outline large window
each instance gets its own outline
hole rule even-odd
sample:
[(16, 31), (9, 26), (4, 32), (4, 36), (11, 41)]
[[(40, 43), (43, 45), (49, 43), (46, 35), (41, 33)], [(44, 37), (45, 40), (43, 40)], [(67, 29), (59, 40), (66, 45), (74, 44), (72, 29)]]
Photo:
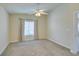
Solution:
[(34, 21), (25, 21), (24, 26), (24, 35), (34, 35)]

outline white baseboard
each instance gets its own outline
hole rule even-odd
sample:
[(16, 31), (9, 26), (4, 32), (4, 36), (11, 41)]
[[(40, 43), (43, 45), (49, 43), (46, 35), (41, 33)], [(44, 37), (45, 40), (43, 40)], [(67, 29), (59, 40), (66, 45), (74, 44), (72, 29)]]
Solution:
[(57, 42), (53, 40), (49, 40), (56, 43), (57, 44), (69, 49), (72, 54), (77, 54), (79, 51), (73, 50), (70, 48), (64, 45)]
[(10, 41), (10, 43), (18, 42), (18, 40), (14, 41)]
[(0, 55), (4, 52), (7, 47), (8, 47), (9, 43), (0, 51)]
[(57, 44), (70, 50), (71, 48), (63, 44), (51, 39), (48, 39), (51, 41)]

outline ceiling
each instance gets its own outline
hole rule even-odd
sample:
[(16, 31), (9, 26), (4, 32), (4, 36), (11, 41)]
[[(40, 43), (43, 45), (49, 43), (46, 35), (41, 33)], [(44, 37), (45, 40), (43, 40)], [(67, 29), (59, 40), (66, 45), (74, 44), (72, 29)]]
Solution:
[[(1, 4), (0, 5), (1, 6), (2, 6), (6, 9), (8, 13), (12, 14), (13, 13), (23, 13), (32, 14), (35, 9), (38, 8), (37, 3), (3, 3)], [(40, 9), (42, 9), (46, 11), (47, 12), (49, 12), (57, 6), (60, 4), (56, 3), (40, 3), (39, 8)]]

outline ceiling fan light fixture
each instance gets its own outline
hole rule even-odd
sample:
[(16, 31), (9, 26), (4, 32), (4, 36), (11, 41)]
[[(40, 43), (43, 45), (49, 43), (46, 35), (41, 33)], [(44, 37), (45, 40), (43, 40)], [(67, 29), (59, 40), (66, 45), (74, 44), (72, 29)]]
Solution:
[(39, 12), (34, 15), (36, 16), (41, 16), (41, 14)]

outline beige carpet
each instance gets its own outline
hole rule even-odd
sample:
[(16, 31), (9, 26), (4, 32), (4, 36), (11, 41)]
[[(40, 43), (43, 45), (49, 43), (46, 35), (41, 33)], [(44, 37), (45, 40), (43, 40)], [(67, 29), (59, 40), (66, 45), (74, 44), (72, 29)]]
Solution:
[(68, 49), (61, 46), (48, 40), (34, 40), (32, 41), (28, 41), (24, 42), (14, 43), (10, 44), (7, 49), (6, 49), (2, 55), (5, 56), (72, 56), (73, 54), (72, 55)]

